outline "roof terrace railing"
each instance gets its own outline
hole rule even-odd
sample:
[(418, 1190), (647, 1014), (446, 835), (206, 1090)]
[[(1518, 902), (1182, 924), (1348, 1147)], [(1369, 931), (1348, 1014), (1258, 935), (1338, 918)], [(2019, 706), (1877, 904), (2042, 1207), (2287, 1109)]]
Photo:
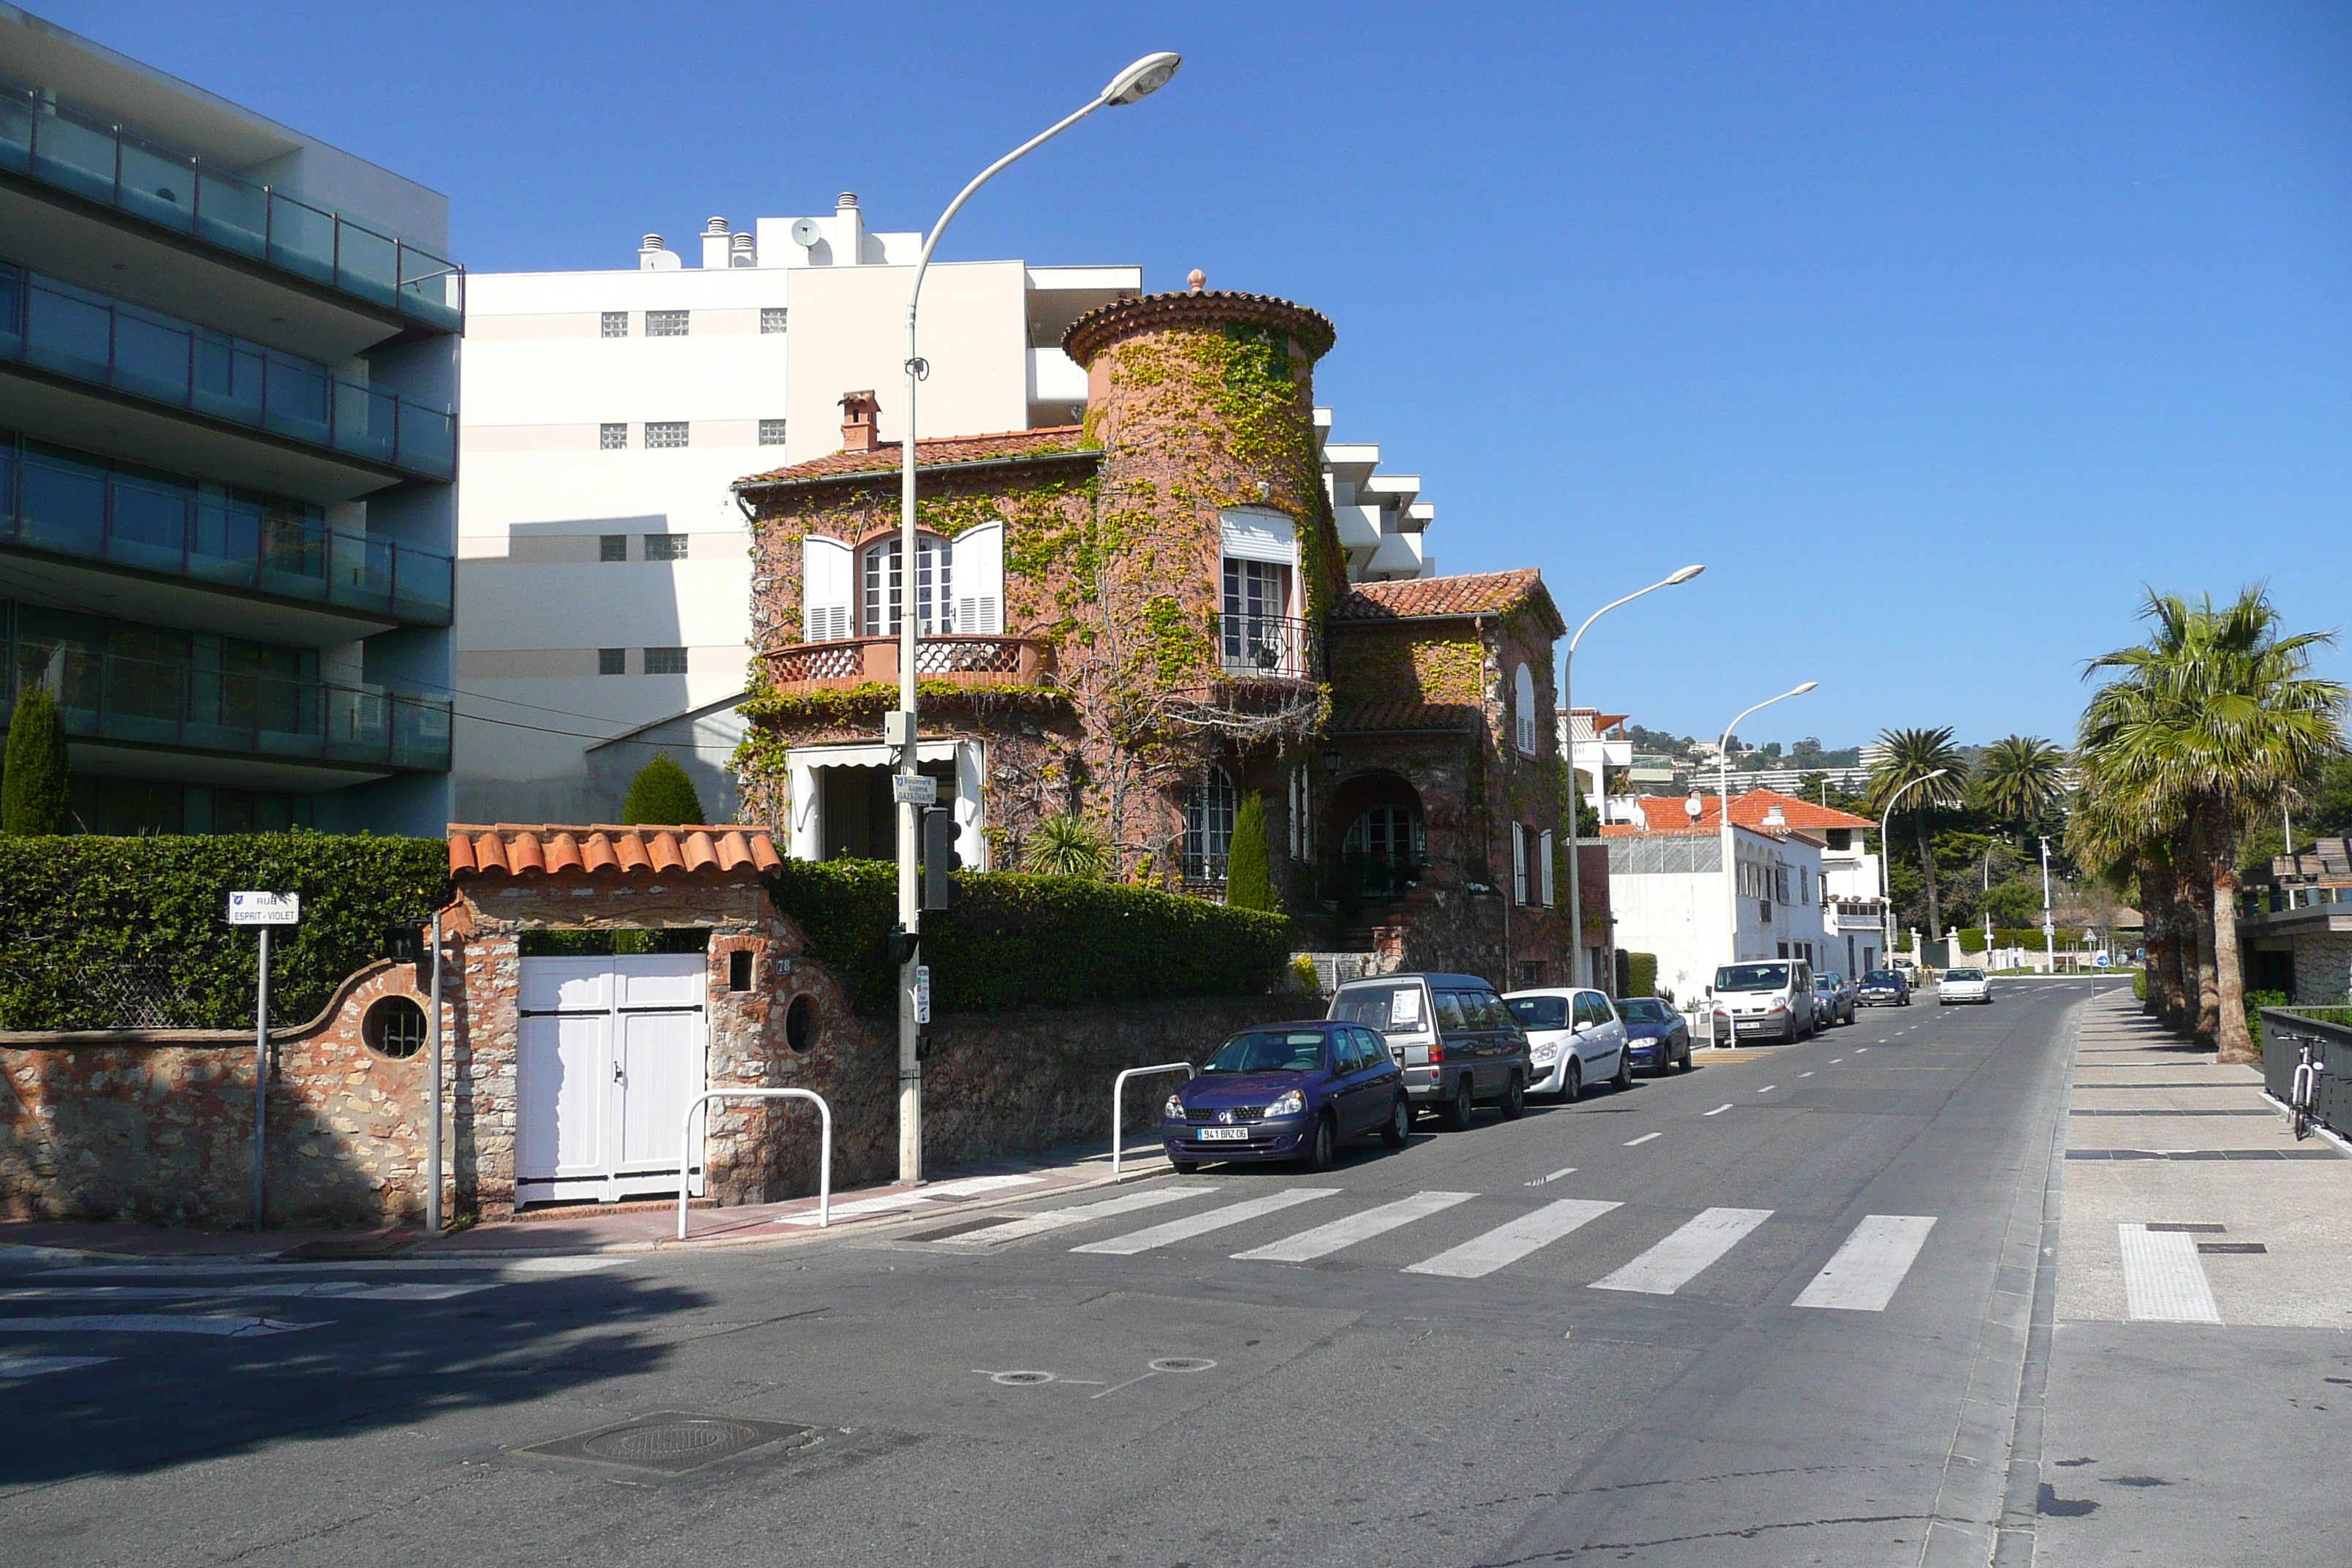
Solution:
[(197, 155), (174, 152), (96, 112), (59, 101), (43, 90), (0, 79), (0, 166), (55, 186), (445, 331), (457, 331), (463, 321), (464, 271), (458, 264), (407, 242), (287, 195)]
[(337, 374), (320, 363), (0, 263), (0, 358), (115, 389), (137, 398), (210, 416), (435, 479), (450, 479), (456, 473), (456, 416), (451, 408), (423, 404), (385, 388)]

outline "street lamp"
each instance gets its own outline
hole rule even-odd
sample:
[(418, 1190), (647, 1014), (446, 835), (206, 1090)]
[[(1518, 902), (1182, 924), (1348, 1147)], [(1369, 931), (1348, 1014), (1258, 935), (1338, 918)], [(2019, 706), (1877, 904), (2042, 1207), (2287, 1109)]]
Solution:
[(1718, 801), (1720, 855), (1727, 889), (1727, 939), (1730, 945), (1730, 962), (1736, 963), (1739, 957), (1737, 934), (1738, 910), (1734, 854), (1735, 847), (1728, 811), (1727, 770), (1727, 744), (1730, 736), (1748, 716), (1780, 700), (1809, 693), (1817, 688), (1819, 682), (1808, 680), (1789, 690), (1756, 704), (1739, 713), (1727, 726), (1718, 745)]
[(919, 354), (917, 331), (920, 289), (929, 261), (946, 228), (968, 199), (1000, 172), (1104, 106), (1132, 104), (1168, 83), (1181, 64), (1179, 54), (1162, 51), (1140, 58), (1117, 75), (1093, 100), (985, 168), (955, 196), (928, 235), (913, 273), (908, 305), (898, 581), (899, 688), (898, 710), (887, 716), (885, 742), (898, 751), (894, 796), (898, 807), (898, 986), (899, 1180), (907, 1184), (922, 1180), (921, 1089), (917, 1000), (920, 891), (918, 859), (919, 816), (916, 686), (918, 653), (917, 387), (929, 368)]
[(2054, 930), (2049, 884), (2049, 837), (2038, 835), (2041, 849), (2042, 892), (2042, 928), (2045, 940), (2045, 955), (2046, 972), (2054, 975)]
[(1882, 829), (1879, 843), (1879, 858), (1881, 862), (1883, 943), (1881, 957), (1882, 963), (1891, 963), (1894, 948), (1893, 920), (1891, 907), (1891, 882), (1888, 870), (1890, 855), (1888, 837), (1892, 814), (1903, 795), (1916, 787), (1948, 774), (1949, 769), (1938, 769), (1908, 782), (1894, 792), (1882, 816)]
[[(1570, 640), (1563, 659), (1560, 710), (1568, 715), (1569, 754), (1568, 761), (1570, 805), (1567, 827), (1569, 909), (1571, 926), (1571, 983), (1581, 986), (1596, 984), (1590, 975), (1582, 933), (1578, 822), (1582, 796), (1577, 782), (1572, 695), (1572, 660), (1582, 635), (1604, 614), (1659, 588), (1684, 584), (1704, 573), (1704, 564), (1692, 564), (1677, 571), (1667, 578), (1602, 606), (1588, 617)], [(1596, 792), (1605, 803), (1603, 766), (1596, 762)]]

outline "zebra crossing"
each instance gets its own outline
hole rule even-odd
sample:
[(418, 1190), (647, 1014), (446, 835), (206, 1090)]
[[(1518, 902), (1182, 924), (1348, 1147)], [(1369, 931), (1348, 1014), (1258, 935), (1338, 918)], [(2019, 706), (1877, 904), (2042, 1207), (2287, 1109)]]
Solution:
[[(1790, 1305), (1800, 1308), (1863, 1312), (1885, 1312), (1918, 1260), (1937, 1221), (1927, 1215), (1868, 1215), (1856, 1223)], [(1775, 1218), (1770, 1209), (1719, 1206), (1684, 1219), (1633, 1257), (1586, 1283), (1588, 1289), (1653, 1296), (1682, 1293)], [(1401, 1267), (1401, 1273), (1466, 1280), (1495, 1276), (1628, 1207), (1620, 1201), (1579, 1197), (1555, 1199)], [(1485, 1195), (1473, 1192), (1431, 1190), (1393, 1197), (1225, 1255), (1237, 1263), (1312, 1264), (1385, 1237), (1402, 1237)], [(1339, 1186), (1298, 1186), (1228, 1201), (1072, 1246), (1074, 1254), (1131, 1258), (1211, 1237), (1297, 1210), (1339, 1208), (1349, 1194)], [(1129, 1193), (1108, 1200), (1013, 1218), (938, 1238), (942, 1247), (984, 1250), (1070, 1227), (1117, 1221), (1196, 1199), (1235, 1196), (1229, 1184), (1194, 1182)]]

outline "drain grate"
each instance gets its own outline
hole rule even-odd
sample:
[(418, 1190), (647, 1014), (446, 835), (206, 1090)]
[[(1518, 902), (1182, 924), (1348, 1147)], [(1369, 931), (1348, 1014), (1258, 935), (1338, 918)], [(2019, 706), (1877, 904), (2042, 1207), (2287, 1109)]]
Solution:
[(2221, 1234), (2226, 1232), (2226, 1226), (2218, 1223), (2152, 1222), (2142, 1226), (2147, 1232), (2157, 1233)]
[(666, 1412), (646, 1415), (633, 1421), (520, 1449), (520, 1453), (551, 1458), (587, 1460), (678, 1475), (761, 1446), (808, 1433), (809, 1426), (737, 1418)]
[(2267, 1254), (2266, 1245), (2259, 1242), (2200, 1242), (2195, 1245), (2199, 1254)]

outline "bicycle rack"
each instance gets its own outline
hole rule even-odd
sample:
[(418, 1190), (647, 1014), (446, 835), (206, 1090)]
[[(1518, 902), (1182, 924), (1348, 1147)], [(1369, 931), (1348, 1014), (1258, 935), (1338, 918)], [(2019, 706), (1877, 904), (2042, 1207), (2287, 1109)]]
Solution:
[(1195, 1070), (1188, 1061), (1125, 1069), (1118, 1074), (1115, 1081), (1112, 1109), (1112, 1173), (1115, 1180), (1120, 1174), (1123, 1148), (1122, 1112), (1123, 1092), (1128, 1080), (1132, 1078), (1182, 1070), (1188, 1082), (1195, 1074)]
[(830, 1170), (833, 1142), (833, 1120), (828, 1104), (814, 1091), (794, 1088), (715, 1089), (704, 1092), (688, 1106), (681, 1121), (681, 1161), (678, 1194), (677, 1240), (685, 1241), (688, 1235), (688, 1194), (694, 1120), (710, 1100), (731, 1099), (773, 1100), (796, 1099), (808, 1100), (817, 1106), (821, 1118), (821, 1142), (819, 1228), (829, 1227)]

